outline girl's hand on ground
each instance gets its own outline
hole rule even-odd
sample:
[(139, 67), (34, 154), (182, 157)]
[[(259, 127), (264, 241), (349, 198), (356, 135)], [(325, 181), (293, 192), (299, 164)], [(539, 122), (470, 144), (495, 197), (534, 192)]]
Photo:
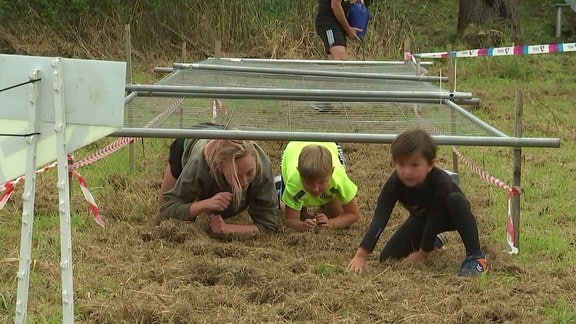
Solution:
[(226, 230), (227, 225), (223, 220), (221, 216), (222, 215), (217, 215), (211, 214), (213, 215), (209, 215), (209, 225), (212, 232), (216, 234), (228, 234)]

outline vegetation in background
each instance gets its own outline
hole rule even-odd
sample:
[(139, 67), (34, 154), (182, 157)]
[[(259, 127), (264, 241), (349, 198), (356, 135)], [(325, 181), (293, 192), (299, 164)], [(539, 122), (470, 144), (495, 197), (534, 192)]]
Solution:
[[(108, 0), (99, 1), (81, 0), (0, 0), (0, 51), (6, 53), (121, 60), (125, 59), (124, 42), (124, 25), (130, 25), (134, 60), (136, 66), (148, 67), (159, 62), (173, 62), (182, 59), (182, 47), (186, 44), (186, 60), (195, 60), (214, 55), (215, 41), (222, 41), (222, 55), (245, 57), (276, 58), (323, 58), (324, 54), (313, 26), (316, 7), (316, 1), (304, 0), (284, 1), (278, 0), (214, 1), (201, 0), (191, 1), (180, 0), (166, 1), (134, 0), (130, 1)], [(361, 44), (352, 44), (352, 56), (358, 59), (382, 59), (401, 58), (405, 41), (409, 38), (413, 53), (445, 48), (449, 43), (458, 48), (462, 41), (457, 31), (458, 1), (401, 1), (381, 0), (373, 2), (370, 8), (372, 17), (366, 40)], [(523, 38), (528, 43), (548, 42), (553, 34), (555, 21), (554, 0), (521, 2), (519, 10), (523, 29)], [(570, 36), (574, 19), (566, 12), (563, 30)], [(500, 41), (503, 45), (510, 44), (514, 36), (505, 32)], [(480, 28), (472, 25), (471, 30)]]

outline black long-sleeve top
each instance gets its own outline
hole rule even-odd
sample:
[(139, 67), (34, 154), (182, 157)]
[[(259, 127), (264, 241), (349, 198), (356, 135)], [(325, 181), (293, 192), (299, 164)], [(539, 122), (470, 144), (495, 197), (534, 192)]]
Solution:
[(421, 242), (421, 249), (425, 251), (432, 251), (436, 235), (438, 233), (440, 224), (443, 222), (445, 217), (449, 217), (446, 204), (448, 195), (454, 192), (463, 192), (447, 173), (435, 166), (428, 174), (423, 184), (417, 187), (407, 187), (400, 180), (396, 172), (393, 172), (384, 185), (378, 199), (376, 208), (373, 219), (366, 234), (361, 242), (360, 246), (371, 253), (374, 249), (377, 242), (381, 234), (388, 222), (392, 211), (398, 201), (409, 211), (411, 217), (422, 217), (426, 218), (426, 223)]

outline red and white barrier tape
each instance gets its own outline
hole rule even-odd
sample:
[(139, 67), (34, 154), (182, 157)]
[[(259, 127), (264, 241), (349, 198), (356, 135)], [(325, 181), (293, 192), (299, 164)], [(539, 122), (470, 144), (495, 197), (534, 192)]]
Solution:
[[(90, 205), (92, 214), (93, 214), (95, 220), (100, 226), (104, 227), (105, 223), (101, 217), (98, 209), (94, 199), (90, 192), (87, 184), (83, 177), (76, 171), (72, 170), (70, 173), (78, 178), (80, 186), (85, 198)], [(25, 176), (22, 176), (12, 181), (7, 182), (0, 186), (0, 191), (5, 191), (0, 198), (0, 210), (2, 210), (9, 199), (13, 193), (16, 185), (25, 181)], [(57, 162), (52, 163), (36, 171), (36, 175), (47, 171), (57, 166)]]
[(76, 170), (73, 169), (69, 172), (79, 180), (81, 190), (85, 198), (89, 204), (92, 213), (97, 224), (104, 228), (105, 224), (101, 216), (97, 205), (91, 193), (85, 180)]
[(5, 191), (3, 195), (0, 198), (0, 210), (2, 210), (7, 202), (11, 196), (14, 190), (14, 185), (10, 182), (9, 182), (5, 184), (4, 183), (3, 187)]
[[(105, 228), (105, 223), (101, 216), (97, 205), (93, 197), (85, 180), (76, 170), (77, 169), (97, 161), (117, 151), (124, 146), (138, 139), (138, 137), (121, 137), (90, 156), (78, 161), (71, 166), (69, 173), (79, 179), (80, 187), (84, 197), (89, 204), (92, 213), (97, 224)], [(182, 105), (184, 98), (180, 98), (169, 106), (162, 112), (143, 127), (148, 128), (157, 126), (164, 122), (176, 109)], [(0, 185), (0, 192), (5, 191), (0, 198), (0, 210), (2, 210), (14, 191), (15, 186), (25, 180), (25, 176), (21, 176), (16, 179)], [(57, 165), (57, 161), (36, 171), (37, 174), (47, 171)], [(221, 109), (225, 110), (221, 102), (218, 100), (221, 106)]]
[[(110, 144), (99, 150), (95, 153), (74, 163), (72, 167), (73, 169), (77, 169), (95, 162), (117, 151), (126, 145), (139, 139), (139, 137), (120, 137)], [(178, 108), (182, 105), (184, 98), (180, 98), (175, 101), (162, 112), (143, 127), (146, 128), (150, 128), (155, 127), (161, 124)]]

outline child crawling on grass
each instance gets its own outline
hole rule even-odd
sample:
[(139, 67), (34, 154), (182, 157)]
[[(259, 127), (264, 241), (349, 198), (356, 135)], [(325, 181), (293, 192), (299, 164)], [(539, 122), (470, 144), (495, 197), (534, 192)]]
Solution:
[[(357, 186), (347, 175), (345, 167), (345, 159), (341, 147), (333, 142), (302, 142), (294, 141), (288, 143), (282, 157), (281, 168), (282, 173), (281, 180), (277, 185), (277, 189), (280, 195), (281, 207), (284, 211), (286, 225), (298, 231), (309, 231), (318, 228), (339, 228), (346, 227), (358, 221), (360, 217), (357, 195)], [(319, 212), (309, 216), (307, 208), (320, 208)]]
[[(180, 139), (174, 140), (171, 146), (169, 159), (162, 182), (158, 200), (160, 218), (176, 218), (182, 220), (194, 221), (201, 214), (208, 214), (210, 229), (215, 234), (254, 234), (277, 231), (278, 217), (277, 210), (278, 202), (275, 190), (270, 159), (256, 143), (247, 140), (205, 139)], [(238, 215), (246, 209), (253, 223), (240, 224), (226, 223), (225, 219)], [(219, 128), (218, 125), (197, 125), (197, 128)]]
[(477, 225), (468, 200), (458, 186), (446, 172), (435, 166), (437, 147), (432, 137), (424, 129), (414, 128), (405, 131), (396, 137), (391, 146), (392, 158), (395, 165), (395, 170), (384, 184), (378, 199), (374, 217), (355, 255), (347, 266), (349, 270), (361, 273), (365, 270), (368, 255), (373, 251), (380, 236), (387, 224), (394, 207), (398, 201), (408, 210), (409, 216), (400, 228), (394, 233), (381, 252), (379, 258), (381, 262), (390, 259), (400, 259), (405, 262), (425, 261), (434, 249), (443, 246), (442, 232), (457, 230), (462, 240), (466, 254), (459, 271), (459, 276), (480, 276), (486, 269), (487, 265), (484, 253), (480, 247)]

